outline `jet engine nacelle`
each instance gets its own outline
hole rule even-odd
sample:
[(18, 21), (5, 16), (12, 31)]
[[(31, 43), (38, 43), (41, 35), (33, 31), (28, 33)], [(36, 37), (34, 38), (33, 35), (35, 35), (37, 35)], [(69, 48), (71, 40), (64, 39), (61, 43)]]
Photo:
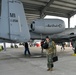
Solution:
[(54, 34), (62, 32), (65, 30), (65, 26), (64, 21), (63, 21), (59, 19), (38, 19), (34, 21), (33, 21), (30, 26), (32, 32), (42, 34)]

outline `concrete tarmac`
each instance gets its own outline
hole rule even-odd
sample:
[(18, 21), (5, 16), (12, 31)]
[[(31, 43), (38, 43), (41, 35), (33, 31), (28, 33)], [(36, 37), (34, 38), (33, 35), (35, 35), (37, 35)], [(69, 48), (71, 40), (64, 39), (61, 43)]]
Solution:
[(73, 51), (71, 47), (66, 47), (64, 51), (61, 51), (61, 50), (60, 46), (57, 46), (57, 54), (59, 59), (58, 61), (54, 63), (54, 70), (52, 71), (47, 71), (47, 61), (46, 56), (46, 52), (44, 49), (43, 57), (41, 53), (41, 48), (35, 47), (30, 47), (31, 55), (32, 56), (27, 56), (29, 55), (25, 56), (24, 53), (24, 48), (20, 47), (22, 48), (15, 49), (17, 48), (7, 49), (7, 51), (1, 51), (0, 54), (0, 75), (76, 75), (76, 56), (72, 56), (73, 52)]

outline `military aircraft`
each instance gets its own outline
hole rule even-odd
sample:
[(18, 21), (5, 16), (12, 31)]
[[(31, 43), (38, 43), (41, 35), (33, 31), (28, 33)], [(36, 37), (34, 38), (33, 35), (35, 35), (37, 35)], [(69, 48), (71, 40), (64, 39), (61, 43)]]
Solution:
[(20, 2), (22, 1), (16, 0), (1, 0), (0, 11), (0, 41), (2, 42), (6, 41), (7, 42), (28, 42), (26, 41), (30, 40), (30, 35), (27, 23), (25, 14), (23, 6), (24, 5)]
[(55, 41), (55, 39), (59, 40), (57, 39), (61, 40), (59, 39), (65, 39), (67, 40), (69, 38), (76, 37), (76, 30), (75, 28), (71, 29), (65, 29), (65, 25), (64, 21), (63, 21), (59, 19), (40, 19), (33, 21), (30, 25), (30, 27), (28, 27), (26, 17), (26, 15), (24, 11), (23, 4), (22, 5), (21, 1), (17, 0), (1, 0), (0, 9), (0, 42), (6, 42), (4, 41), (9, 42), (26, 42), (30, 40), (31, 39), (44, 39), (46, 36), (47, 35), (54, 39)]
[(38, 19), (34, 21), (30, 24), (30, 31), (31, 39), (45, 39), (45, 38), (47, 35), (55, 41), (58, 42), (60, 42), (67, 41), (65, 42), (70, 41), (70, 39), (74, 39), (76, 36), (76, 28), (65, 28), (65, 24), (63, 20), (57, 19)]

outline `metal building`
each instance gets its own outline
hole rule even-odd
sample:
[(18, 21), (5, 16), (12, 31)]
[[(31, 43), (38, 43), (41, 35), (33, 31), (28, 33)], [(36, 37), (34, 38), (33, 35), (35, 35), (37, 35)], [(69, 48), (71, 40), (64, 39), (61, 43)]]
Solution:
[(74, 15), (76, 14), (76, 0), (21, 0), (23, 3), (25, 12), (27, 17), (28, 23), (29, 23), (33, 20), (39, 18), (43, 18), (47, 15), (56, 16), (68, 18), (68, 27), (70, 27), (70, 18)]

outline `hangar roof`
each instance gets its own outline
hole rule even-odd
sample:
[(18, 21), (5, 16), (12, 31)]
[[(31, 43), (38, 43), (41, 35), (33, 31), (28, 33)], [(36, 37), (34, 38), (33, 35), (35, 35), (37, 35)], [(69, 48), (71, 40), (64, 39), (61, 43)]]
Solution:
[(67, 18), (73, 16), (76, 12), (76, 0), (21, 0), (24, 6), (25, 12), (28, 20), (31, 21), (38, 18), (42, 18), (46, 16), (46, 15), (50, 15), (55, 16), (63, 17)]

